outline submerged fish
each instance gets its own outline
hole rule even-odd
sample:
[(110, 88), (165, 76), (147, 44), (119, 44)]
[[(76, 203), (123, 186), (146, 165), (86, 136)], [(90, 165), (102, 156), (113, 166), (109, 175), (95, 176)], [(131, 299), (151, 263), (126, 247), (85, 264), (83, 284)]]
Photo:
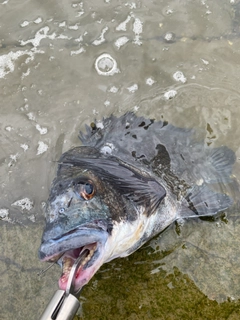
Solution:
[(40, 258), (45, 261), (57, 261), (62, 267), (62, 275), (59, 281), (59, 288), (65, 289), (70, 271), (73, 264), (83, 250), (88, 250), (88, 255), (77, 271), (74, 283), (76, 291), (86, 284), (103, 264), (115, 258), (128, 256), (140, 247), (151, 238), (162, 231), (177, 219), (213, 215), (230, 207), (232, 203), (231, 198), (222, 191), (216, 191), (210, 187), (215, 184), (220, 188), (231, 181), (232, 166), (235, 161), (235, 153), (226, 147), (212, 148), (194, 140), (194, 130), (177, 128), (165, 122), (157, 122), (136, 116), (131, 112), (119, 118), (112, 116), (99, 123), (94, 123), (88, 128), (85, 135), (80, 132), (80, 138), (84, 146), (77, 147), (63, 154), (60, 159), (58, 166), (57, 176), (53, 181), (46, 212), (46, 224), (39, 253)]

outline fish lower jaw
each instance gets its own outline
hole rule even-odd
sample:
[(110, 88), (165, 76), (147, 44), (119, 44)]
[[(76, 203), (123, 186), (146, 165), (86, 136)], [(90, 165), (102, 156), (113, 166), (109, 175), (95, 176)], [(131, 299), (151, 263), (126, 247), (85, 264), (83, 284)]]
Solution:
[[(75, 279), (73, 280), (74, 288), (75, 286), (77, 291), (78, 290), (85, 284), (86, 284), (91, 277), (89, 278), (88, 279), (89, 275), (88, 269), (92, 269), (90, 268), (92, 267), (84, 269), (84, 267), (87, 263), (87, 262), (91, 260), (92, 256), (93, 256), (97, 246), (97, 244), (92, 244), (86, 246), (81, 249), (81, 251), (86, 250), (90, 251), (89, 252), (88, 254), (83, 261), (82, 261), (75, 274)], [(66, 290), (66, 288), (70, 273), (73, 265), (75, 261), (78, 257), (74, 256), (72, 250), (65, 252), (62, 261), (63, 266), (62, 270), (62, 274), (59, 280), (59, 288), (63, 290)]]
[[(88, 282), (92, 277), (95, 272), (96, 271), (93, 271), (91, 267), (87, 269), (83, 270), (83, 269), (84, 268), (80, 267), (77, 272), (78, 273), (74, 280), (74, 289), (76, 292), (80, 290), (84, 285), (88, 283)], [(58, 284), (60, 289), (65, 291), (66, 290), (69, 276), (70, 271), (69, 273), (63, 274), (59, 280)]]

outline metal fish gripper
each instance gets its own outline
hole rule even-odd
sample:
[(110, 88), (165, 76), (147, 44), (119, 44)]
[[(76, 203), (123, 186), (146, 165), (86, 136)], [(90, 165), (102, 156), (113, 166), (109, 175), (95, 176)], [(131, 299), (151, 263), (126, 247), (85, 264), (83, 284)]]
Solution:
[(78, 298), (81, 290), (77, 291), (79, 292), (74, 292), (74, 288), (73, 283), (77, 270), (81, 263), (87, 255), (87, 251), (83, 251), (75, 261), (71, 269), (68, 280), (66, 290), (57, 290), (50, 301), (39, 320), (72, 320), (76, 314), (77, 311), (80, 305)]

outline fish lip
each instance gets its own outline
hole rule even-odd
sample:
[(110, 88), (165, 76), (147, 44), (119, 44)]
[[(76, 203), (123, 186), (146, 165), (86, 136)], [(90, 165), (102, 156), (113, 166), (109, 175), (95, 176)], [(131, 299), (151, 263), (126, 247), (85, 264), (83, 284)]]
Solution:
[(43, 241), (40, 247), (39, 252), (39, 257), (41, 261), (59, 260), (55, 259), (63, 253), (70, 250), (78, 248), (83, 247), (89, 244), (96, 243), (103, 246), (107, 240), (108, 236), (108, 232), (100, 228), (87, 226), (86, 227), (76, 228), (64, 234), (53, 239), (49, 239), (45, 241)]

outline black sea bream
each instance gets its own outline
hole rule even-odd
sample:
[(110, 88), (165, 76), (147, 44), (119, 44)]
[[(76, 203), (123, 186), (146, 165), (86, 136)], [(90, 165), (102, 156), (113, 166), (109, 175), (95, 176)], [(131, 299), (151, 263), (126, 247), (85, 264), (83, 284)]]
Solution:
[(87, 250), (88, 255), (77, 271), (74, 283), (76, 291), (86, 284), (104, 263), (116, 258), (128, 256), (140, 247), (151, 238), (163, 230), (177, 219), (213, 215), (230, 207), (233, 202), (229, 196), (220, 191), (216, 192), (211, 186), (217, 185), (219, 190), (224, 190), (223, 186), (231, 182), (232, 166), (235, 161), (235, 153), (225, 146), (214, 148), (194, 140), (195, 130), (177, 128), (165, 122), (150, 120), (135, 116), (132, 112), (119, 118), (112, 116), (99, 122), (93, 123), (87, 128), (87, 134), (79, 133), (83, 145), (70, 150), (62, 155), (59, 161), (57, 175), (52, 184), (46, 212), (46, 224), (39, 253), (41, 259), (45, 261), (55, 261), (62, 266), (62, 275), (59, 281), (59, 287), (65, 290), (70, 270), (73, 264), (83, 250)]

